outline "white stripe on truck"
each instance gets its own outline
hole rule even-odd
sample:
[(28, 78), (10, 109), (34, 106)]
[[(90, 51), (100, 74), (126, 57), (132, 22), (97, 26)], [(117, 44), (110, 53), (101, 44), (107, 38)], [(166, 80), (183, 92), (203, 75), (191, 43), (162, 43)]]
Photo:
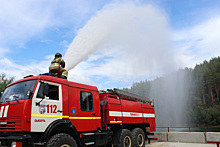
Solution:
[(0, 114), (0, 118), (4, 117), (8, 117), (7, 116), (9, 105), (5, 105), (7, 106), (1, 106)]
[(4, 117), (8, 117), (7, 116), (9, 105), (7, 105), (6, 107), (5, 105)]
[(114, 116), (123, 117), (121, 116), (128, 117), (155, 117), (155, 114), (145, 113), (130, 112), (126, 112), (114, 111), (109, 111), (109, 116)]
[(1, 118), (3, 114), (4, 106), (2, 106), (1, 109), (0, 114), (0, 118)]

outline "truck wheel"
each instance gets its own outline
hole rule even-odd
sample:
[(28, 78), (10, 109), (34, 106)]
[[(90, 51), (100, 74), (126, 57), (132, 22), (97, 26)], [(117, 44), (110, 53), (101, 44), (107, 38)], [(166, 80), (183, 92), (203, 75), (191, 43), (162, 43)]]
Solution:
[(145, 136), (144, 131), (140, 128), (136, 128), (132, 130), (133, 145), (135, 147), (145, 147)]
[(132, 136), (131, 132), (127, 129), (123, 129), (121, 133), (120, 140), (120, 142), (119, 147), (131, 147), (132, 145)]
[(75, 139), (71, 136), (67, 134), (63, 133), (58, 133), (60, 134), (56, 134), (50, 138), (47, 144), (47, 147), (77, 147), (77, 145)]

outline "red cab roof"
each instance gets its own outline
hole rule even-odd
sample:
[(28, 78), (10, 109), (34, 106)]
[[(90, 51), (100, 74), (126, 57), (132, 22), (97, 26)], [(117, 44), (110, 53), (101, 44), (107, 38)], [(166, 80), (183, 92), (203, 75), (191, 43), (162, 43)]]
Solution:
[(68, 81), (68, 80), (56, 77), (44, 75), (40, 75), (36, 76), (30, 75), (31, 76), (27, 76), (22, 79), (19, 80), (12, 83), (7, 86), (7, 87), (17, 83), (29, 80), (34, 80), (34, 79), (47, 81), (49, 82), (53, 82), (55, 83), (68, 85), (74, 87), (82, 88), (83, 89), (87, 89), (91, 90), (98, 91), (97, 87), (95, 86), (88, 85), (74, 82)]

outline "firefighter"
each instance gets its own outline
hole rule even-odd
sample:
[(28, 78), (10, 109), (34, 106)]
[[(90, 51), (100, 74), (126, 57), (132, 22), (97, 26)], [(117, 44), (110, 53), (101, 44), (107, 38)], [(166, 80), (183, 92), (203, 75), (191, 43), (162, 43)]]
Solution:
[(65, 68), (64, 70), (65, 66), (65, 62), (62, 58), (62, 55), (60, 53), (56, 53), (55, 56), (54, 60), (52, 61), (50, 66), (49, 67), (49, 73), (50, 73), (59, 77), (64, 78), (62, 79), (67, 79), (68, 75), (68, 72)]

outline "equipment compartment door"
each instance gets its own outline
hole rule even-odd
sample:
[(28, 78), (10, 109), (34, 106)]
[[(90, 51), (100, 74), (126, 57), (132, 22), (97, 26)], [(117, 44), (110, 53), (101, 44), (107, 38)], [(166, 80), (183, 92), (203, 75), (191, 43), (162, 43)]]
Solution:
[(74, 117), (70, 117), (71, 121), (76, 125), (78, 131), (93, 131), (98, 129), (96, 128), (101, 126), (99, 126), (101, 118), (99, 111), (100, 108), (99, 103), (97, 100), (99, 100), (98, 93), (99, 92), (82, 89), (78, 89), (77, 92), (79, 100), (78, 103), (78, 108), (76, 113)]
[(39, 99), (38, 92), (41, 87), (43, 83), (39, 82), (36, 91), (37, 91), (34, 95), (32, 103), (31, 125), (31, 131), (34, 132), (44, 132), (45, 130), (48, 126), (50, 124), (54, 121), (58, 119), (61, 119), (65, 116), (61, 115), (63, 114), (62, 103), (62, 88), (60, 84), (57, 84), (48, 82), (44, 82), (44, 83), (48, 83), (49, 87), (49, 92), (44, 99), (40, 98)]

